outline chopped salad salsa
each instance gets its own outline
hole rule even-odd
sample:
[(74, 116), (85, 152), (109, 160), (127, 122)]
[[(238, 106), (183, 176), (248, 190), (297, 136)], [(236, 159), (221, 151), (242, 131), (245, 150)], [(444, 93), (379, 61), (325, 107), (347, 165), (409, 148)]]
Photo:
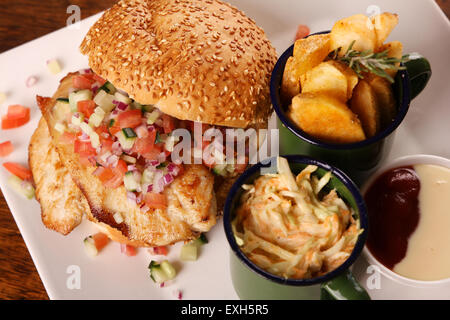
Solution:
[[(141, 209), (146, 211), (152, 208), (166, 208), (166, 199), (162, 192), (175, 178), (183, 172), (183, 165), (180, 161), (172, 162), (170, 156), (176, 144), (180, 141), (180, 137), (172, 134), (176, 128), (183, 128), (194, 132), (194, 122), (179, 120), (161, 112), (152, 105), (143, 105), (133, 100), (124, 92), (117, 89), (109, 82), (87, 69), (72, 77), (72, 85), (68, 98), (58, 98), (54, 111), (58, 120), (54, 127), (60, 134), (60, 142), (74, 145), (74, 152), (78, 154), (83, 165), (97, 167), (93, 173), (99, 178), (106, 187), (115, 188), (124, 185), (129, 199), (141, 205)], [(215, 174), (226, 176), (234, 175), (245, 170), (246, 164), (236, 164), (224, 163), (225, 155), (224, 149), (213, 141), (201, 141), (200, 149), (214, 146), (213, 157), (203, 160), (203, 164), (212, 169)], [(202, 124), (202, 134), (211, 126)], [(223, 132), (226, 128), (216, 128)]]

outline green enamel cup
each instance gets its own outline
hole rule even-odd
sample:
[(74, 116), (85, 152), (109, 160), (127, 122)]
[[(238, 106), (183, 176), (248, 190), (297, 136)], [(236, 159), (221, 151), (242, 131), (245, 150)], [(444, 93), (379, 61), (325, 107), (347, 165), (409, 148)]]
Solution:
[(275, 159), (261, 162), (249, 168), (239, 177), (230, 190), (225, 204), (223, 217), (225, 233), (231, 249), (230, 256), (230, 269), (233, 285), (236, 292), (241, 299), (259, 300), (268, 299), (302, 300), (329, 299), (345, 300), (354, 299), (370, 299), (369, 295), (355, 280), (349, 269), (362, 251), (367, 236), (368, 228), (367, 210), (362, 197), (356, 185), (340, 170), (321, 161), (303, 156), (290, 155), (284, 157), (288, 160), (292, 173), (297, 174), (308, 165), (316, 165), (318, 169), (315, 174), (321, 177), (328, 171), (332, 171), (332, 177), (326, 188), (330, 190), (335, 189), (343, 200), (352, 207), (363, 231), (359, 236), (350, 257), (338, 268), (320, 277), (309, 279), (286, 279), (269, 273), (256, 265), (246, 257), (237, 244), (231, 226), (231, 222), (234, 218), (235, 210), (238, 205), (243, 192), (242, 185), (251, 183), (260, 176), (261, 168), (268, 168)]
[[(418, 55), (414, 54), (411, 60), (405, 63), (406, 70), (400, 70), (397, 74), (392, 88), (397, 102), (397, 115), (390, 125), (373, 137), (357, 143), (347, 144), (337, 144), (325, 143), (305, 133), (292, 122), (286, 114), (288, 105), (283, 103), (280, 97), (280, 88), (285, 67), (288, 58), (293, 55), (294, 44), (280, 56), (272, 73), (270, 87), (272, 104), (278, 117), (278, 122), (280, 141), (280, 154), (302, 154), (326, 161), (338, 167), (348, 174), (357, 184), (363, 183), (371, 173), (375, 171), (383, 159), (388, 155), (393, 142), (395, 131), (406, 116), (411, 102), (426, 86), (431, 76), (431, 68), (427, 59)], [(315, 34), (330, 33), (328, 31)]]

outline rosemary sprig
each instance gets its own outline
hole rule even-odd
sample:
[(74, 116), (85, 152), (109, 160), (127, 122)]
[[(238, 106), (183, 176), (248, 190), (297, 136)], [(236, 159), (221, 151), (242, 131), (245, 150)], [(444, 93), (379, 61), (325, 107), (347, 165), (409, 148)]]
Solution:
[(375, 53), (371, 51), (366, 51), (362, 52), (353, 49), (354, 41), (352, 41), (343, 57), (338, 56), (342, 48), (339, 48), (333, 51), (329, 54), (329, 58), (334, 60), (341, 61), (345, 63), (354, 70), (358, 77), (364, 79), (363, 72), (369, 72), (387, 79), (391, 84), (395, 81), (390, 75), (385, 72), (389, 69), (398, 70), (402, 70), (406, 68), (402, 66), (396, 66), (397, 63), (403, 63), (410, 60), (409, 55), (405, 55), (400, 59), (388, 57), (388, 50), (382, 51), (384, 52)]

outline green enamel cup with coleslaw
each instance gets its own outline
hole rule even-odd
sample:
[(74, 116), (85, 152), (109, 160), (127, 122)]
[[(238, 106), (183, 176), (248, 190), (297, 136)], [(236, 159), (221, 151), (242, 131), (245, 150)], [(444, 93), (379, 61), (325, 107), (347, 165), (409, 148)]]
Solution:
[(237, 215), (242, 198), (247, 188), (246, 185), (250, 185), (263, 174), (261, 170), (273, 170), (275, 174), (278, 169), (270, 164), (276, 163), (276, 157), (264, 163), (259, 163), (248, 169), (244, 173), (236, 182), (231, 189), (225, 205), (224, 214), (224, 226), (226, 235), (231, 248), (230, 259), (230, 270), (234, 288), (241, 299), (364, 299), (370, 299), (369, 294), (356, 282), (349, 269), (361, 252), (364, 245), (368, 229), (367, 220), (367, 214), (363, 199), (354, 183), (341, 171), (323, 162), (302, 156), (286, 156), (287, 162), (294, 176), (306, 168), (313, 166), (318, 168), (313, 172), (316, 177), (316, 183), (327, 174), (327, 179), (322, 179), (326, 184), (320, 187), (326, 193), (334, 190), (351, 210), (353, 218), (358, 224), (360, 231), (355, 239), (353, 249), (343, 263), (328, 272), (303, 278), (288, 277), (272, 272), (253, 261), (246, 254), (233, 224)]

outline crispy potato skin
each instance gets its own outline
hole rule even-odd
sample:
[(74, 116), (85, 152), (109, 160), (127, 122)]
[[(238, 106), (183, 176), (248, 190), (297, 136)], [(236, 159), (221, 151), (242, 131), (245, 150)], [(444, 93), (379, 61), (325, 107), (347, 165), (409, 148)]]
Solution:
[[(64, 166), (70, 174), (74, 183), (70, 188), (77, 190), (84, 196), (88, 206), (86, 213), (87, 218), (92, 221), (113, 240), (136, 246), (157, 246), (170, 244), (180, 241), (193, 239), (201, 232), (208, 231), (216, 222), (216, 215), (217, 209), (215, 195), (213, 190), (214, 178), (207, 168), (202, 165), (186, 165), (183, 175), (179, 177), (164, 191), (168, 200), (168, 206), (167, 210), (155, 209), (145, 213), (134, 203), (127, 200), (126, 191), (123, 186), (116, 189), (105, 188), (100, 181), (92, 173), (95, 167), (86, 167), (81, 165), (77, 154), (73, 153), (73, 146), (58, 142), (59, 133), (54, 129), (55, 117), (52, 111), (57, 97), (66, 97), (74, 74), (70, 74), (62, 80), (61, 84), (53, 98), (36, 97), (38, 104), (47, 123), (49, 132), (60, 159), (58, 166)], [(117, 212), (121, 213), (124, 219), (123, 223), (117, 224), (112, 216)], [(61, 179), (56, 182), (61, 183)]]
[(358, 14), (340, 20), (335, 23), (330, 33), (331, 37), (330, 46), (331, 51), (341, 48), (340, 55), (344, 55), (353, 40), (355, 42), (352, 49), (359, 51), (374, 51), (377, 47), (377, 38), (374, 26), (369, 18), (362, 14)]
[[(377, 52), (382, 52), (386, 50), (388, 50), (388, 57), (392, 57), (394, 58), (401, 59), (403, 54), (403, 45), (401, 42), (397, 41), (393, 41), (385, 44), (381, 46), (377, 49)], [(393, 78), (395, 78), (397, 71), (396, 69), (387, 69), (386, 72), (389, 75)], [(397, 62), (396, 67), (400, 66)]]
[(376, 102), (378, 109), (380, 113), (381, 121), (381, 129), (383, 129), (391, 123), (395, 117), (397, 112), (396, 101), (392, 89), (391, 85), (387, 79), (371, 74), (364, 78), (372, 88), (376, 98)]
[(332, 60), (324, 62), (313, 68), (301, 76), (301, 81), (302, 93), (312, 92), (313, 93), (323, 93), (334, 97), (345, 103), (349, 99), (351, 98), (352, 92), (358, 81), (357, 75), (349, 68), (342, 63)]
[(337, 99), (324, 94), (310, 93), (302, 93), (293, 98), (292, 105), (288, 112), (289, 117), (305, 132), (316, 138), (327, 142), (336, 143), (351, 143), (361, 141), (365, 139), (365, 135), (358, 119), (344, 103)]
[(373, 24), (375, 29), (377, 41), (376, 48), (379, 48), (385, 42), (389, 35), (398, 23), (398, 16), (399, 15), (385, 12), (384, 13), (371, 17), (372, 24)]
[(352, 111), (357, 115), (361, 122), (365, 133), (367, 137), (372, 137), (380, 130), (381, 126), (381, 118), (376, 99), (375, 94), (371, 86), (364, 80), (360, 80), (353, 93), (353, 97), (350, 101), (350, 106)]
[(293, 56), (288, 59), (283, 75), (281, 90), (281, 95), (284, 101), (289, 101), (300, 92), (300, 77), (309, 70), (318, 65), (326, 58), (330, 51), (330, 34), (325, 34), (323, 35), (316, 35), (306, 38), (297, 40), (295, 43)]

